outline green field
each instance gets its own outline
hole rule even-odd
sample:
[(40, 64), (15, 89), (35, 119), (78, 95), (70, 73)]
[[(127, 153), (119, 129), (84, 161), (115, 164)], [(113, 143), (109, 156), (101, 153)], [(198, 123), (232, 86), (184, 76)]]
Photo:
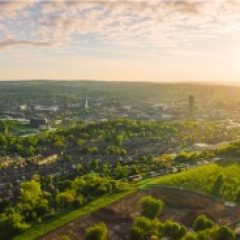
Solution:
[(62, 226), (82, 216), (87, 215), (99, 209), (119, 200), (125, 197), (129, 194), (135, 191), (134, 187), (127, 190), (113, 195), (108, 195), (94, 201), (82, 208), (64, 213), (64, 212), (56, 216), (48, 221), (43, 222), (45, 223), (38, 224), (32, 227), (28, 230), (22, 234), (21, 234), (12, 239), (15, 240), (33, 240)]
[(191, 169), (180, 173), (165, 176), (154, 179), (151, 181), (141, 183), (141, 187), (150, 187), (155, 184), (167, 185), (179, 188), (191, 190), (202, 193), (208, 194), (213, 196), (227, 201), (238, 202), (240, 201), (240, 162), (236, 161), (226, 161), (218, 164), (215, 163), (197, 167)]

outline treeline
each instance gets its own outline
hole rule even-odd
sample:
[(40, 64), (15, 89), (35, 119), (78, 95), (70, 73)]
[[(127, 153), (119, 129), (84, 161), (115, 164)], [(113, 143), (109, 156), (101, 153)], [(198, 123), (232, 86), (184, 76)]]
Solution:
[(166, 145), (182, 147), (185, 147), (196, 142), (216, 143), (235, 139), (239, 134), (239, 130), (226, 129), (224, 125), (216, 122), (203, 121), (159, 122), (128, 120), (115, 120), (106, 122), (90, 124), (78, 123), (75, 127), (61, 128), (53, 132), (46, 132), (33, 136), (21, 138), (15, 136), (12, 130), (12, 126), (10, 121), (0, 121), (0, 152), (3, 154), (18, 154), (24, 157), (29, 157), (38, 154), (59, 153), (73, 148), (78, 150), (81, 154), (114, 154), (123, 155), (127, 154), (128, 149), (124, 149), (124, 144), (132, 139), (141, 137), (149, 141), (159, 141)]
[(240, 157), (240, 142), (238, 139), (237, 141), (233, 141), (222, 145), (223, 146), (219, 146), (214, 149), (197, 151), (182, 151), (173, 158), (176, 162), (183, 163), (193, 163), (203, 159), (217, 158), (220, 157), (225, 158), (223, 157), (232, 158), (236, 158)]

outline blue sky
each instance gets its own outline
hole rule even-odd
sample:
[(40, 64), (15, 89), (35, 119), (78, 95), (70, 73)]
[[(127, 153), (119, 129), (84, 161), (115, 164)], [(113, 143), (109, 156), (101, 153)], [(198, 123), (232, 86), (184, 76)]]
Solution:
[(39, 1), (35, 0), (21, 1), (0, 1), (0, 80), (37, 79), (81, 79), (131, 81), (216, 81), (235, 82), (240, 81), (240, 0), (151, 0), (145, 1), (133, 0), (119, 1), (113, 0), (63, 1)]

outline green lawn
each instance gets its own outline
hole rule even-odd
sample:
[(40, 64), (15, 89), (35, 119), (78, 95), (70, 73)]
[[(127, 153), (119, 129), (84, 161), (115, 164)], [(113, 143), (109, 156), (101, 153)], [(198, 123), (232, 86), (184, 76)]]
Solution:
[(132, 193), (135, 191), (135, 188), (131, 188), (127, 190), (120, 193), (115, 194), (111, 195), (107, 195), (98, 199), (79, 209), (60, 214), (55, 216), (51, 219), (40, 224), (35, 225), (25, 232), (12, 239), (15, 240), (33, 240), (62, 226), (80, 217), (88, 214), (119, 200)]
[(240, 201), (240, 166), (239, 161), (226, 161), (221, 163), (215, 164), (215, 163), (197, 167), (195, 167), (186, 171), (179, 173), (164, 176), (156, 178), (154, 178), (150, 181), (144, 181), (140, 184), (139, 188), (148, 188), (156, 184), (164, 185), (191, 190), (211, 195), (213, 196), (227, 201), (238, 202)]

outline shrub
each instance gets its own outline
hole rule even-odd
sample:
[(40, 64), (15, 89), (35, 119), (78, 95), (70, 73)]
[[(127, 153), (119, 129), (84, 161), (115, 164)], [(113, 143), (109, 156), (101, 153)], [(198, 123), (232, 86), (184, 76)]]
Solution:
[(68, 206), (73, 203), (74, 199), (74, 196), (69, 192), (62, 192), (57, 195), (57, 200), (58, 204), (62, 207), (64, 207)]
[(158, 217), (161, 213), (164, 206), (164, 204), (162, 200), (154, 198), (151, 196), (145, 196), (147, 197), (143, 197), (140, 202), (142, 209), (142, 214), (146, 217), (150, 218), (151, 219)]
[(186, 228), (183, 226), (177, 223), (173, 222), (169, 220), (167, 221), (166, 221), (163, 227), (162, 231), (164, 236), (167, 237), (168, 237), (175, 240), (181, 239), (187, 232)]
[(157, 220), (151, 220), (147, 218), (140, 216), (142, 217), (138, 217), (135, 219), (131, 234), (133, 240), (141, 240), (150, 239), (148, 238), (152, 236), (158, 237), (156, 236), (161, 235), (162, 225), (162, 223)]
[(208, 218), (204, 215), (199, 215), (201, 216), (198, 216), (195, 220), (193, 224), (193, 229), (196, 231), (200, 231), (208, 229), (213, 227), (214, 226), (214, 222), (210, 219)]
[(236, 238), (234, 233), (233, 230), (228, 227), (223, 226), (219, 228), (218, 227), (218, 231), (217, 229), (215, 240), (235, 240)]
[(196, 234), (194, 233), (189, 232), (182, 238), (180, 239), (183, 240), (198, 240), (198, 238)]
[(107, 240), (107, 228), (105, 224), (103, 223), (98, 223), (93, 226), (89, 227), (86, 231), (85, 240)]

